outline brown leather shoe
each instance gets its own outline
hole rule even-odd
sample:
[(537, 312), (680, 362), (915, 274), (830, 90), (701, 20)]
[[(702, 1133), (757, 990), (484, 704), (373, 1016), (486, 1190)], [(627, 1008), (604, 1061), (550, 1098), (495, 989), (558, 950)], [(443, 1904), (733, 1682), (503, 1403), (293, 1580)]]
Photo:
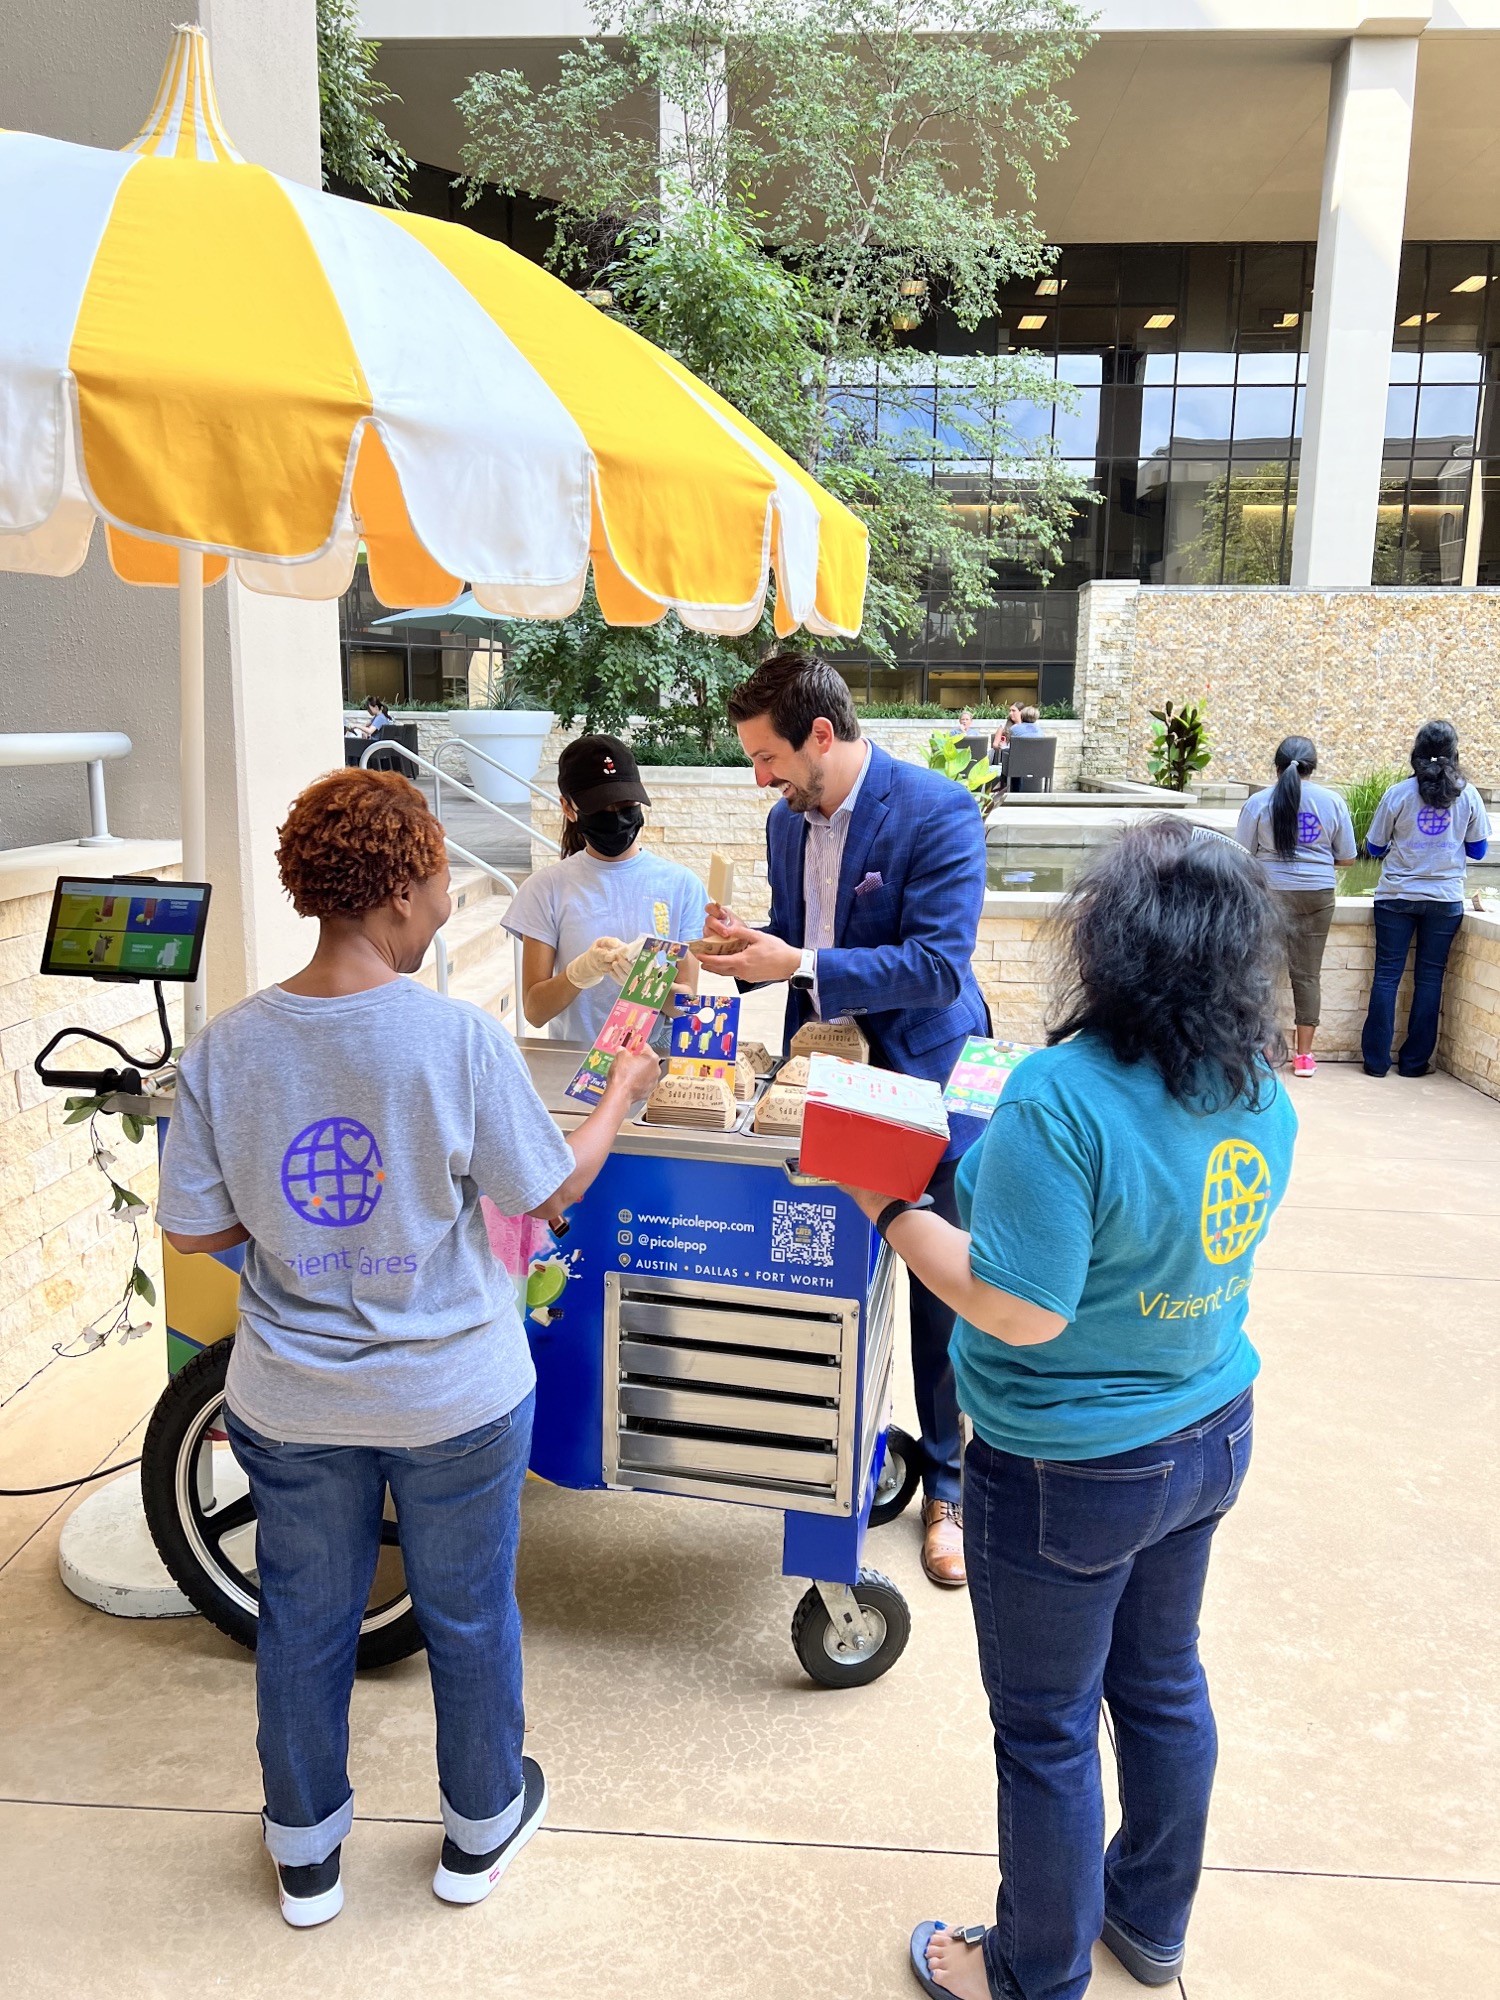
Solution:
[(958, 1504), (938, 1499), (926, 1499), (923, 1506), (924, 1535), (922, 1557), (923, 1568), (929, 1579), (937, 1585), (949, 1588), (964, 1588), (967, 1582), (963, 1548), (962, 1511)]

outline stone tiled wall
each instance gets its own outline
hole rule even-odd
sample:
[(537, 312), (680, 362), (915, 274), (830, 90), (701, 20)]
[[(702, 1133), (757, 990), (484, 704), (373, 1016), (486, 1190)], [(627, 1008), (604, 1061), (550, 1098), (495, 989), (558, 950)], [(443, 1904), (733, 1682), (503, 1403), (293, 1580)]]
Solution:
[[(1041, 1042), (1051, 989), (1049, 967), (1053, 948), (1047, 925), (1060, 897), (989, 893), (975, 956), (975, 973), (990, 1005), (997, 1035), (1024, 1042)], [(1322, 1020), (1315, 1046), (1320, 1059), (1357, 1061), (1374, 957), (1373, 919), (1368, 899), (1340, 898), (1324, 958)], [(1485, 966), (1473, 955), (1479, 935), (1496, 939), (1490, 970), (1500, 990), (1500, 920), (1469, 915), (1461, 932), (1445, 1003), (1445, 1041), (1440, 1047), (1440, 1060), (1470, 1082), (1477, 1079), (1445, 1054), (1460, 1003), (1476, 1025), (1463, 1031), (1461, 1043), (1470, 1067), (1483, 1051), (1483, 1035), (1500, 1032), (1500, 1024), (1492, 1019), (1487, 1030), (1479, 1021), (1475, 996), (1487, 992), (1492, 1007), (1500, 1007), (1500, 991), (1484, 988)], [(1290, 1039), (1293, 1017), (1289, 986), (1282, 982), (1281, 1017)], [(1403, 1019), (1410, 992), (1409, 973), (1398, 1004), (1398, 1023)], [(1461, 966), (1470, 966), (1461, 988), (1453, 987)], [(1494, 1094), (1500, 1095), (1500, 1062), (1496, 1062)]]
[(1081, 591), (1076, 699), (1084, 720), (1085, 770), (1091, 775), (1145, 776), (1151, 710), (1164, 700), (1206, 699), (1214, 754), (1208, 777), (1269, 783), (1273, 747), (1287, 733), (1309, 734), (1319, 745), (1321, 774), (1340, 782), (1381, 765), (1404, 765), (1417, 725), (1431, 717), (1448, 717), (1459, 729), (1466, 767), (1481, 785), (1500, 784), (1500, 705), (1494, 697), (1500, 650), (1500, 589), (1426, 589), (1175, 588), (1111, 582), (1090, 584)]
[[(65, 1341), (119, 1296), (129, 1264), (129, 1230), (110, 1217), (108, 1191), (92, 1160), (87, 1127), (64, 1125), (64, 1092), (45, 1089), (32, 1070), (33, 1057), (58, 1029), (69, 1024), (95, 1029), (143, 1052), (156, 1046), (159, 1032), (149, 987), (41, 977), (36, 973), (52, 898), (49, 892), (0, 900), (0, 1399), (48, 1360), (54, 1342)], [(108, 1120), (108, 1148), (117, 1156), (113, 1174), (151, 1202), (157, 1185), (154, 1132), (132, 1146), (115, 1120)], [(110, 1063), (108, 1052), (65, 1043), (55, 1059), (76, 1055), (80, 1066)], [(159, 1281), (159, 1250), (153, 1228), (142, 1230), (144, 1261)], [(181, 1009), (179, 1000), (172, 1007), (174, 1035), (181, 1038)], [(175, 868), (160, 871), (164, 878), (181, 876)]]
[(1492, 1097), (1500, 1100), (1500, 918), (1469, 913), (1453, 947), (1445, 986), (1443, 1017), (1438, 1053), (1439, 1066)]

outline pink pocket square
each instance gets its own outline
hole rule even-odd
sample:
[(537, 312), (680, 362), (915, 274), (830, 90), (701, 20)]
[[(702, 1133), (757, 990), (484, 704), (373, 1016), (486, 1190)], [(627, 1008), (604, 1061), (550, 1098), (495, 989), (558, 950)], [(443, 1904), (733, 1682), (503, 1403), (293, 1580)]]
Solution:
[(854, 893), (856, 897), (871, 894), (883, 888), (883, 877), (877, 870), (867, 873), (859, 883), (855, 886)]

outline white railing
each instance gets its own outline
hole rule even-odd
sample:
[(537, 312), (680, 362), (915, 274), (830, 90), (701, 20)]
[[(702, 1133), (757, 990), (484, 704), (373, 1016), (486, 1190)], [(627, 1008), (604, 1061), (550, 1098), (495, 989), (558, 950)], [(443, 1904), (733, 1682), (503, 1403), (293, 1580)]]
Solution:
[[(434, 767), (439, 766), (442, 755), (449, 750), (463, 753), (466, 760), (476, 758), (514, 782), (524, 785), (536, 796), (541, 798), (550, 806), (555, 804), (557, 796), (555, 788), (551, 790), (511, 769), (487, 752), (481, 750), (465, 739), (450, 737), (437, 747), (434, 753)], [(447, 773), (441, 773), (452, 783), (459, 782)]]
[(0, 733), (0, 767), (53, 766), (82, 763), (86, 765), (90, 815), (90, 833), (79, 838), (79, 846), (98, 847), (121, 844), (109, 831), (103, 767), (105, 761), (122, 758), (132, 753), (131, 739), (121, 732), (92, 732)]
[[(435, 813), (441, 819), (441, 786), (444, 780), (460, 795), (506, 821), (509, 825), (558, 854), (562, 852), (560, 844), (494, 802), (484, 798), (476, 791), (449, 773), (443, 772), (438, 765), (401, 744), (377, 737), (361, 755), (360, 768), (368, 768), (370, 758), (378, 752), (400, 756), (416, 768), (434, 777), (436, 788)], [(552, 795), (535, 787), (544, 798), (551, 799)]]

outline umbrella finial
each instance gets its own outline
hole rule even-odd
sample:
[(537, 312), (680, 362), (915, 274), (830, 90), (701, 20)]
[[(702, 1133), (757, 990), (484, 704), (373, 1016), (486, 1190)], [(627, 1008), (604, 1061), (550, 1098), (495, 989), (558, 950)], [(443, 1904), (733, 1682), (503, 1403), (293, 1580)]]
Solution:
[(229, 139), (218, 107), (208, 40), (204, 30), (196, 25), (178, 25), (174, 30), (174, 39), (154, 104), (137, 137), (122, 151), (222, 163), (243, 163), (243, 158)]

